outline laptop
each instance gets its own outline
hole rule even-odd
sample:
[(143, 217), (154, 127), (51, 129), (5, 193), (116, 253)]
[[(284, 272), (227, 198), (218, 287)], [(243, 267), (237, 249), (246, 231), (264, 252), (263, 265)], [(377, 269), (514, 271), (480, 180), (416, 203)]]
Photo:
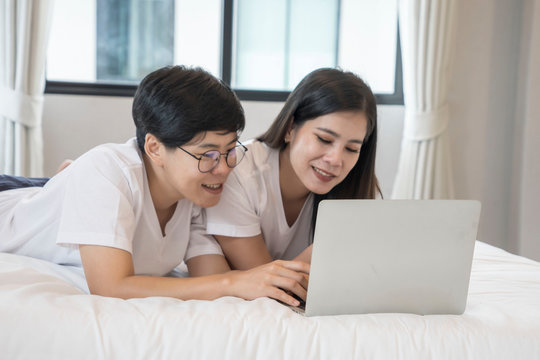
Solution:
[(378, 313), (410, 313), (422, 315), (435, 314), (463, 314), (466, 305), (472, 261), (480, 214), (480, 202), (472, 200), (324, 200), (319, 204), (314, 235), (310, 276), (304, 315), (309, 316)]

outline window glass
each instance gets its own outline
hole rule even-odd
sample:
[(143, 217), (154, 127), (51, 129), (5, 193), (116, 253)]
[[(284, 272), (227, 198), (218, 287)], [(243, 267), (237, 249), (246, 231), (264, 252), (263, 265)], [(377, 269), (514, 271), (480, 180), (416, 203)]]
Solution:
[(174, 0), (155, 0), (151, 1), (137, 0), (97, 0), (97, 45), (96, 49), (97, 67), (96, 80), (137, 81), (153, 70), (173, 63), (174, 25)]
[(290, 91), (309, 72), (320, 67), (340, 67), (354, 72), (362, 76), (377, 93), (394, 93), (396, 58), (397, 22), (397, 7), (396, 0), (287, 0), (237, 0), (235, 12), (236, 26), (233, 64), (232, 87), (239, 89), (258, 89)]
[(374, 92), (381, 94), (394, 94), (396, 61), (397, 35), (397, 2), (393, 0), (341, 0), (339, 49), (338, 54), (338, 65), (356, 73), (364, 78), (370, 85)]
[(47, 60), (47, 80), (86, 82), (130, 82), (135, 84), (148, 73), (160, 67), (173, 64), (180, 64), (200, 66), (220, 77), (221, 47), (221, 0), (56, 0), (54, 10)]
[[(397, 0), (235, 0), (231, 19), (223, 10), (232, 0), (55, 0), (54, 11), (47, 60), (47, 80), (78, 83), (117, 84), (136, 84), (149, 72), (164, 65), (181, 64), (202, 67), (231, 84), (234, 89), (242, 90), (244, 94), (250, 91), (291, 91), (305, 75), (316, 68), (337, 66), (356, 73), (363, 77), (377, 94), (394, 94), (402, 89), (394, 89), (396, 82), (397, 16)], [(232, 23), (232, 41), (224, 41), (223, 29)]]
[(286, 16), (287, 8), (287, 0), (276, 0), (272, 1), (260, 0), (241, 0), (236, 2), (238, 5), (235, 10), (236, 25), (233, 32), (233, 60), (232, 83), (233, 88), (244, 88), (268, 90), (275, 90), (284, 88), (283, 75), (286, 70), (285, 57), (287, 22)]
[[(292, 90), (305, 75), (315, 69), (322, 67), (334, 67), (337, 65), (336, 60), (336, 53), (337, 47), (336, 40), (338, 37), (338, 0), (295, 0), (290, 2), (290, 30), (289, 34), (290, 40), (289, 46), (288, 71), (285, 90)], [(309, 16), (306, 16), (307, 11), (310, 11)]]
[(66, 0), (56, 0), (54, 4), (53, 19), (51, 27), (48, 47), (46, 75), (48, 80), (75, 81), (92, 82), (96, 80), (96, 0), (82, 0), (78, 1)]
[(221, 0), (176, 0), (175, 5), (176, 8), (175, 13), (175, 49), (174, 63), (201, 67), (221, 78), (221, 47), (223, 20)]

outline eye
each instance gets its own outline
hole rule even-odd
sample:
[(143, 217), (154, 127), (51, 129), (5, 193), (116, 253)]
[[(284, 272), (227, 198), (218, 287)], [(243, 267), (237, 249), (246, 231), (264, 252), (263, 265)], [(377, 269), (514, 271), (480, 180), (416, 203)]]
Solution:
[(220, 154), (219, 151), (212, 150), (206, 152), (201, 155), (203, 159), (210, 159), (215, 161), (215, 160), (219, 158)]
[(347, 147), (346, 149), (348, 152), (357, 154), (359, 153), (361, 149)]
[(316, 135), (317, 139), (321, 142), (325, 144), (329, 144), (333, 142), (332, 141), (321, 137), (322, 136)]
[(226, 151), (227, 155), (228, 156), (232, 157), (236, 156), (237, 148), (235, 147), (232, 148)]

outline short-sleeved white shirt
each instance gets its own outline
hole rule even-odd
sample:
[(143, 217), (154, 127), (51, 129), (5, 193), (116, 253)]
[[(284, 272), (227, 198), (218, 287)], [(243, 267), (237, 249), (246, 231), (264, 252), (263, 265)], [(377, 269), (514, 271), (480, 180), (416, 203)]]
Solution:
[(309, 245), (313, 200), (314, 195), (310, 194), (294, 224), (289, 226), (286, 219), (281, 194), (279, 179), (279, 150), (270, 148), (264, 143), (257, 141), (250, 141), (245, 144), (248, 150), (244, 159), (232, 172), (226, 182), (218, 205), (207, 209), (207, 233), (232, 237), (249, 237), (262, 234), (268, 249), (273, 259), (293, 259)]
[(90, 150), (53, 178), (42, 188), (26, 188), (0, 192), (0, 251), (20, 254), (67, 265), (82, 266), (78, 248), (79, 244), (107, 246), (124, 250), (132, 254), (136, 274), (160, 276), (167, 274), (184, 260), (198, 255), (221, 253), (219, 246), (205, 231), (205, 212), (187, 199), (180, 200), (172, 217), (166, 225), (163, 237), (149, 190), (144, 163), (134, 138), (123, 144), (105, 144)]

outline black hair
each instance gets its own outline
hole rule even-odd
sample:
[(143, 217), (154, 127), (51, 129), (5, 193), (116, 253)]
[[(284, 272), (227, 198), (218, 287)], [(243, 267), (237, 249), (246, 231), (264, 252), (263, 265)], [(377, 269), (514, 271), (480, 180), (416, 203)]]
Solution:
[(183, 66), (168, 66), (159, 69), (147, 75), (141, 82), (135, 94), (133, 102), (132, 113), (136, 128), (137, 143), (140, 150), (144, 153), (145, 136), (149, 133), (155, 136), (168, 148), (174, 148), (190, 142), (196, 135), (209, 131), (224, 131), (240, 133), (245, 125), (244, 111), (237, 97), (230, 87), (201, 68), (190, 68)]

